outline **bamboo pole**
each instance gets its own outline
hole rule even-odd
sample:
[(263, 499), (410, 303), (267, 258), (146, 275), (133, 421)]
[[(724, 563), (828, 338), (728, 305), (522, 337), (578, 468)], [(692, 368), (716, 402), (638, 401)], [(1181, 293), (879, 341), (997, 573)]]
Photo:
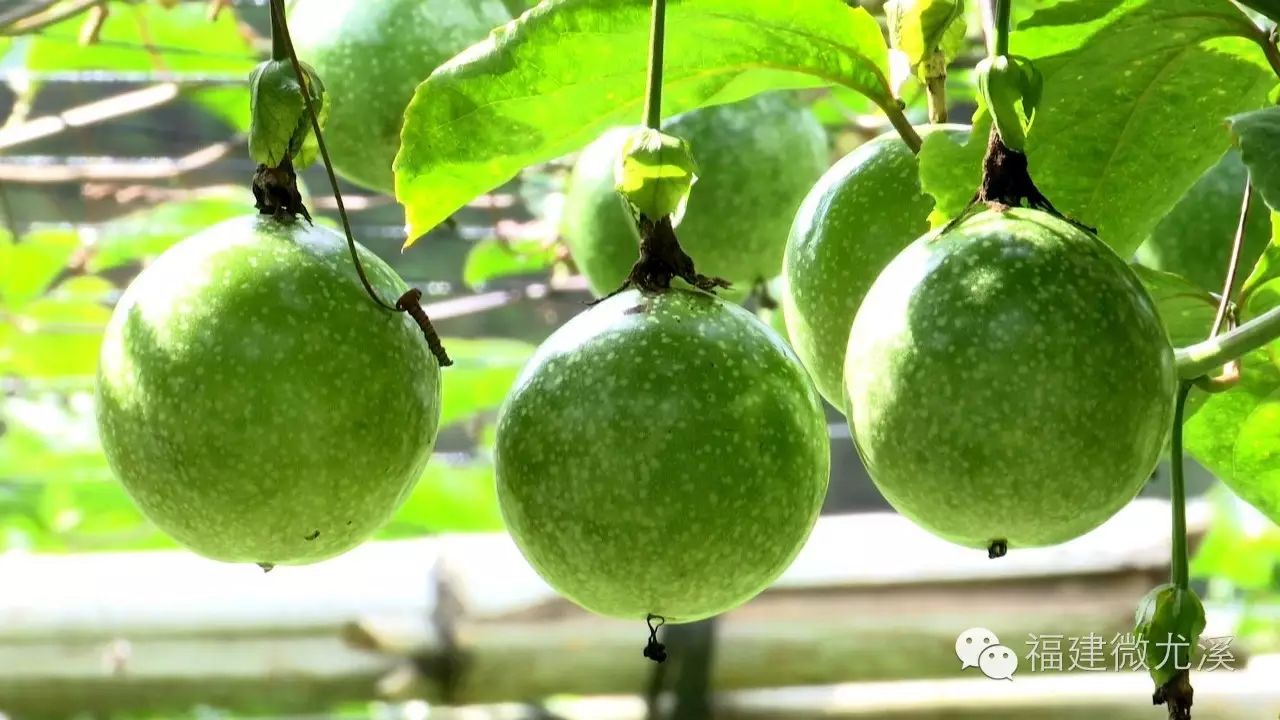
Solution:
[[(562, 600), (530, 570), (505, 534), (493, 534), (368, 544), (326, 564), (262, 572), (254, 567), (217, 564), (183, 553), (0, 557), (0, 710), (16, 718), (65, 716), (81, 711), (171, 712), (199, 704), (290, 712), (318, 711), (340, 701), (419, 698), (454, 704), (505, 702), (568, 693), (596, 695), (640, 692), (650, 667), (640, 656), (646, 633), (642, 623), (599, 619)], [(1057, 548), (1017, 551), (994, 563), (981, 552), (949, 546), (894, 515), (881, 513), (823, 518), (796, 562), (771, 590), (721, 619), (712, 681), (717, 690), (927, 678), (954, 678), (959, 670), (953, 649), (956, 634), (970, 626), (987, 626), (1018, 647), (1029, 633), (1106, 633), (1128, 629), (1137, 600), (1168, 573), (1168, 533), (1151, 531), (1167, 523), (1167, 502), (1138, 501), (1096, 532)], [(1192, 530), (1203, 530), (1207, 508), (1192, 506)]]

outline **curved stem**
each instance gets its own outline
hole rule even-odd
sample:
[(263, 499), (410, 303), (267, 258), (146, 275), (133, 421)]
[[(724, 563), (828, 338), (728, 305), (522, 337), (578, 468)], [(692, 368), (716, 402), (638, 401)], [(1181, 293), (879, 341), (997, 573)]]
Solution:
[(648, 80), (644, 113), (646, 127), (657, 130), (661, 125), (661, 103), (665, 30), (665, 0), (652, 0), (652, 19), (648, 68)]
[(918, 153), (922, 145), (922, 141), (919, 135), (906, 117), (901, 106), (891, 100), (879, 105), (893, 126), (913, 153)]
[(1250, 24), (1255, 31), (1251, 36), (1261, 47), (1268, 63), (1275, 74), (1280, 78), (1280, 47), (1278, 43), (1280, 39), (1280, 26), (1268, 32)]
[(929, 118), (931, 123), (942, 124), (948, 122), (948, 113), (946, 87), (946, 74), (938, 76), (931, 76), (926, 79), (926, 86)]
[(1176, 588), (1186, 590), (1189, 586), (1188, 545), (1186, 523), (1186, 499), (1182, 442), (1185, 405), (1191, 385), (1185, 382), (1180, 384), (1177, 394), (1171, 443), (1172, 529), (1172, 548), (1171, 581)]
[(1194, 380), (1246, 354), (1280, 338), (1280, 306), (1270, 310), (1229, 332), (1185, 348), (1179, 349), (1176, 354), (1177, 367), (1180, 377), (1187, 380)]
[(1012, 0), (993, 0), (994, 6), (992, 13), (994, 37), (989, 44), (989, 50), (993, 56), (1004, 56), (1009, 54), (1011, 27)]

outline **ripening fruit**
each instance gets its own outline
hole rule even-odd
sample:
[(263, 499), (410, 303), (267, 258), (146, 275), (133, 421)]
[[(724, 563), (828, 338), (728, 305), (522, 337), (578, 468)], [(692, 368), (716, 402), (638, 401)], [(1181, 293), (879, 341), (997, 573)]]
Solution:
[(1151, 474), (1170, 430), (1176, 381), (1172, 350), (1152, 301), (1127, 265), (1096, 237), (1044, 212), (1016, 209), (1002, 214), (988, 211), (972, 216), (944, 235), (924, 235), (891, 262), (870, 289), (853, 323), (845, 366), (848, 411), (857, 446), (872, 479), (888, 501), (904, 515), (935, 534), (959, 544), (984, 548), (1003, 540), (1009, 548), (1048, 545), (1066, 541), (1098, 526), (1134, 497)]
[(299, 57), (313, 66), (325, 84), (332, 105), (324, 127), (324, 137), (336, 169), (342, 177), (367, 188), (386, 193), (394, 192), (393, 162), (398, 149), (403, 116), (417, 86), (441, 63), (487, 36), (490, 30), (509, 21), (512, 17), (500, 0), (296, 0), (289, 8), (290, 29)]
[[(843, 407), (843, 368), (850, 326), (863, 297), (880, 272), (900, 251), (929, 229), (929, 215), (935, 203), (921, 188), (917, 158), (894, 131), (863, 144), (832, 166), (809, 192), (795, 216), (784, 256), (781, 304), (793, 348), (810, 373), (820, 393), (834, 406)], [(920, 127), (921, 135), (940, 130), (960, 138), (968, 137), (969, 127), (960, 125)]]
[[(223, 222), (174, 246), (136, 278), (120, 301), (107, 328), (99, 365), (97, 417), (102, 442), (111, 467), (144, 513), (163, 530), (196, 552), (218, 560), (265, 564), (304, 564), (337, 555), (359, 544), (387, 520), (418, 479), (432, 450), (440, 416), (440, 368), (412, 318), (377, 307), (359, 283), (345, 239), (330, 230), (263, 217), (242, 217)], [(361, 261), (378, 295), (392, 304), (408, 288), (378, 257), (361, 248)]]
[(649, 295), (631, 290), (607, 300), (571, 320), (545, 341), (520, 375), (500, 415), (497, 432), (496, 466), (499, 500), (508, 529), (532, 566), (558, 591), (596, 614), (641, 619), (652, 613), (672, 622), (689, 622), (731, 609), (759, 593), (790, 564), (815, 523), (827, 487), (830, 451), (821, 403), (796, 358), (779, 336), (742, 308), (703, 292), (675, 290)]
[[(690, 193), (687, 209), (676, 230), (682, 246), (693, 259), (699, 273), (728, 279), (743, 289), (779, 274), (787, 229), (806, 192), (829, 165), (826, 134), (814, 115), (787, 93), (761, 94), (737, 103), (698, 109), (664, 122), (663, 131), (690, 143), (699, 176)], [(637, 257), (639, 238), (634, 220), (615, 189), (614, 167), (631, 128), (614, 128), (589, 145), (579, 156), (568, 183), (562, 217), (562, 235), (575, 261), (598, 297), (620, 288)]]

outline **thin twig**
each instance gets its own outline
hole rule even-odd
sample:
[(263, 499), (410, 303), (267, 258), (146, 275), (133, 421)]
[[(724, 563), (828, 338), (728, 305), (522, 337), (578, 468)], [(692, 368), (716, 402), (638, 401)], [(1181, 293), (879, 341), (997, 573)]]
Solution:
[(1224, 285), (1214, 322), (1211, 329), (1209, 337), (1216, 337), (1221, 330), (1227, 318), (1228, 311), (1234, 300), (1235, 286), (1252, 205), (1253, 188), (1251, 177), (1246, 179), (1244, 194), (1237, 230), (1232, 240), (1232, 248)]
[(101, 2), (101, 0), (76, 0), (61, 4), (57, 2), (40, 2), (32, 3), (30, 7), (44, 6), (32, 14), (21, 15), (14, 22), (5, 22), (6, 16), (0, 18), (0, 35), (21, 35), (31, 33), (56, 24), (73, 17), (88, 10)]

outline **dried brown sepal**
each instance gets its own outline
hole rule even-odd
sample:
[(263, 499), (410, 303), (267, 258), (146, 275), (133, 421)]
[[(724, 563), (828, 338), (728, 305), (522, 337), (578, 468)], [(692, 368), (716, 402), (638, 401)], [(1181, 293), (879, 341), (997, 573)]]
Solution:
[(1046, 212), (1095, 235), (1097, 230), (1062, 214), (1038, 188), (1030, 175), (1027, 156), (1006, 146), (994, 126), (990, 131), (987, 149), (984, 157), (982, 180), (977, 192), (964, 210), (939, 235), (944, 234), (966, 217), (977, 207), (982, 206), (997, 212), (1003, 212), (1011, 208), (1025, 207)]
[(416, 288), (412, 288), (406, 292), (397, 300), (395, 308), (410, 315), (420, 327), (431, 351), (441, 367), (447, 367), (453, 364), (445, 349), (439, 336), (421, 304), (422, 291)]
[(1179, 670), (1169, 681), (1155, 691), (1152, 697), (1153, 705), (1166, 705), (1168, 720), (1191, 720), (1191, 713), (1194, 691), (1189, 678), (1189, 670)]
[(679, 278), (691, 285), (708, 292), (731, 287), (731, 283), (721, 278), (702, 275), (697, 272), (693, 260), (681, 247), (669, 217), (662, 218), (655, 222), (641, 214), (636, 223), (640, 235), (639, 258), (633, 266), (624, 284), (617, 290), (596, 302), (600, 302), (631, 288), (635, 288), (645, 292), (658, 292), (670, 289), (672, 279)]
[(297, 184), (297, 177), (291, 161), (287, 157), (280, 166), (274, 168), (264, 165), (259, 165), (253, 177), (252, 188), (255, 199), (255, 206), (261, 214), (275, 217), (282, 220), (292, 220), (301, 215), (310, 223), (312, 219), (303, 203)]

